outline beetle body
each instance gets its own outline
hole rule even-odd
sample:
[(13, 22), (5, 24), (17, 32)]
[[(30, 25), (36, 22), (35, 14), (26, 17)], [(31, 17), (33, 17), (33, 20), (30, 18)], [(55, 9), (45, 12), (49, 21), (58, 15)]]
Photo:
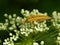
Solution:
[(43, 22), (45, 20), (51, 19), (51, 17), (44, 15), (34, 15), (29, 17), (24, 21), (26, 22), (30, 22), (31, 23), (35, 21), (39, 22)]

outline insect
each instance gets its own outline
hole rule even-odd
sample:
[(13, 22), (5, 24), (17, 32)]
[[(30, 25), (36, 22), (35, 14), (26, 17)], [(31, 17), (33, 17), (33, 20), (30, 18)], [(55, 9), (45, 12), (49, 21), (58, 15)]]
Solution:
[(24, 21), (27, 22), (31, 23), (35, 21), (39, 22), (43, 22), (45, 20), (51, 19), (51, 17), (44, 15), (32, 15), (34, 16), (30, 16)]

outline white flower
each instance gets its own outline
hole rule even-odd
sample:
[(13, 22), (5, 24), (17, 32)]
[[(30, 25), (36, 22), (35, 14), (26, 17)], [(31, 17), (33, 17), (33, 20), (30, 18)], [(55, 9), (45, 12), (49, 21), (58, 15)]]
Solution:
[(8, 14), (4, 14), (5, 17), (8, 17)]
[(29, 11), (27, 10), (25, 10), (25, 12), (28, 16), (29, 15)]
[(8, 19), (5, 19), (5, 22), (8, 22)]
[(4, 22), (4, 26), (8, 26), (10, 24), (6, 22), (5, 24)]
[(46, 20), (45, 20), (41, 23), (46, 24)]
[(30, 29), (29, 32), (33, 32), (33, 29)]
[(56, 24), (57, 28), (59, 29), (60, 28), (60, 24)]
[(16, 25), (19, 26), (20, 23), (18, 21)]
[(14, 39), (16, 36), (14, 34), (12, 38)]
[(36, 10), (34, 8), (32, 12), (34, 12), (32, 14), (36, 15)]
[(58, 34), (60, 37), (60, 32)]
[(16, 28), (16, 25), (14, 24), (11, 26), (14, 28)]
[(42, 32), (44, 31), (43, 28), (40, 28), (39, 31)]
[(9, 27), (9, 30), (13, 30), (13, 27)]
[(57, 40), (60, 40), (60, 37), (58, 35)]
[(38, 9), (34, 10), (37, 12), (35, 13), (39, 13)]
[(13, 39), (13, 37), (10, 37), (10, 41), (14, 40)]
[(22, 22), (22, 18), (18, 16), (16, 19), (17, 24), (18, 23)]
[(38, 22), (34, 21), (34, 24), (37, 24), (35, 25), (40, 24)]
[(10, 24), (15, 24), (15, 22), (14, 21), (10, 21)]
[(48, 15), (45, 11), (44, 15)]
[(17, 32), (17, 30), (14, 30), (14, 32)]
[(38, 29), (35, 25), (34, 29), (38, 30)]
[(58, 13), (58, 16), (60, 16), (60, 13)]
[(14, 19), (16, 16), (16, 14), (13, 14)]
[(2, 29), (5, 30), (7, 29), (7, 27), (3, 25), (2, 24)]
[(3, 40), (6, 42), (7, 42), (7, 39)]
[(0, 23), (0, 25), (3, 25), (3, 23)]
[(33, 45), (40, 45), (36, 42), (33, 42)]
[(17, 41), (17, 38), (14, 38), (14, 41)]
[(28, 36), (29, 33), (25, 33), (25, 36)]
[(3, 45), (6, 45), (5, 41), (4, 43), (3, 41)]
[(49, 30), (48, 26), (47, 28), (46, 26), (45, 30)]
[(36, 12), (36, 9), (33, 9), (33, 12)]
[(3, 45), (14, 45), (14, 43), (11, 39), (7, 38), (7, 40), (6, 38), (4, 43), (3, 41)]
[(60, 13), (58, 13), (57, 18), (58, 19), (60, 20)]
[(24, 14), (24, 9), (21, 9), (21, 14)]
[(41, 29), (44, 25), (42, 22), (40, 25)]
[(16, 18), (12, 18), (12, 21), (16, 21)]
[(12, 44), (7, 44), (10, 45)]
[(18, 19), (20, 19), (19, 15), (17, 18)]
[(58, 40), (56, 41), (57, 45), (60, 45), (60, 41)]
[(21, 34), (25, 34), (27, 32), (21, 32)]
[(25, 30), (26, 29), (22, 28), (19, 30), (24, 32)]
[(31, 12), (30, 14), (33, 15), (35, 13)]
[(55, 22), (51, 23), (54, 25), (52, 26), (56, 26), (56, 23)]
[(13, 16), (9, 15), (9, 19), (12, 19), (12, 17)]
[(44, 41), (41, 41), (40, 44), (43, 45), (44, 45)]
[(8, 34), (11, 36), (14, 34), (10, 33)]
[(9, 41), (9, 38), (5, 39), (8, 41)]
[(55, 10), (52, 14), (54, 19), (55, 18), (57, 17), (57, 12)]
[(22, 8), (21, 14), (22, 13), (24, 17), (28, 17), (30, 14), (28, 10), (25, 10), (25, 12)]

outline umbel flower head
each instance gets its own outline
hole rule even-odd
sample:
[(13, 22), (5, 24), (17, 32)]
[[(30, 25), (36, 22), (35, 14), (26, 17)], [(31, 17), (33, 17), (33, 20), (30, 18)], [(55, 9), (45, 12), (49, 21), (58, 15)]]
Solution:
[[(38, 33), (38, 31), (42, 32), (46, 30), (49, 30), (49, 27), (47, 27), (46, 22), (46, 20), (51, 19), (51, 17), (47, 16), (47, 13), (43, 13), (45, 14), (39, 12), (39, 11), (34, 9), (32, 12), (30, 12), (27, 10), (22, 9), (21, 12), (21, 13), (24, 17), (23, 19), (22, 17), (15, 15), (17, 14), (13, 14), (13, 17), (12, 15), (4, 14), (5, 18), (6, 17), (4, 25), (2, 22), (0, 25), (0, 30), (7, 30), (9, 33), (10, 37), (10, 38), (5, 39), (5, 42), (3, 42), (3, 45), (14, 45), (14, 41), (16, 41), (21, 38), (19, 36), (21, 35), (19, 34), (26, 36), (27, 38), (29, 34), (35, 32), (36, 34), (36, 30)], [(9, 32), (9, 30), (12, 31), (16, 32), (15, 33), (15, 36), (13, 33)], [(35, 44), (36, 43), (32, 44), (35, 45)]]
[[(50, 28), (50, 26), (49, 27), (47, 26), (47, 20), (49, 20), (50, 18), (51, 22), (52, 22), (52, 24), (55, 27), (57, 26), (57, 29), (60, 30), (60, 23), (59, 23), (60, 22), (60, 18), (59, 18), (60, 13), (58, 13), (55, 11), (52, 13), (53, 16), (52, 17), (49, 16), (49, 17), (47, 13), (41, 13), (37, 9), (33, 9), (33, 11), (30, 12), (29, 10), (25, 10), (23, 9), (21, 10), (21, 15), (25, 16), (22, 18), (23, 17), (17, 16), (16, 14), (13, 14), (13, 15), (4, 14), (5, 17), (7, 18), (5, 19), (5, 23), (0, 23), (0, 30), (6, 30), (7, 32), (9, 32), (9, 35), (10, 37), (9, 38), (8, 37), (4, 40), (3, 45), (44, 45), (45, 42), (45, 40), (42, 41), (42, 40), (40, 40), (40, 43), (38, 43), (35, 39), (31, 39), (31, 37), (34, 37), (32, 35), (37, 34), (39, 32), (39, 33), (46, 32), (50, 30), (49, 28)], [(57, 43), (59, 43), (60, 38), (59, 35), (57, 36)], [(19, 43), (14, 43), (19, 40), (20, 42)], [(11, 31), (13, 31), (11, 32)], [(12, 33), (12, 32), (14, 32)], [(37, 38), (37, 36), (36, 37)], [(34, 40), (34, 41), (33, 41)]]

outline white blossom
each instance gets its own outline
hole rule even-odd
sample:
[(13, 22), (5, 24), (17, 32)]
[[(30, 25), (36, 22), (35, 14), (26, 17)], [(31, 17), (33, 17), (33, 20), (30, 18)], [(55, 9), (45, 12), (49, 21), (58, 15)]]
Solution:
[(24, 9), (21, 9), (21, 14), (24, 14)]
[(9, 30), (13, 30), (14, 28), (13, 27), (9, 27)]
[(41, 41), (40, 44), (43, 45), (44, 45), (44, 41)]
[(13, 16), (9, 15), (9, 19), (12, 19), (12, 17)]
[(8, 34), (11, 36), (14, 34), (10, 33)]
[(8, 17), (8, 14), (6, 13), (3, 15), (6, 17)]
[(13, 14), (14, 19), (16, 16), (16, 14)]
[(36, 42), (33, 42), (33, 45), (40, 45)]
[(60, 40), (60, 37), (57, 37), (57, 40)]

